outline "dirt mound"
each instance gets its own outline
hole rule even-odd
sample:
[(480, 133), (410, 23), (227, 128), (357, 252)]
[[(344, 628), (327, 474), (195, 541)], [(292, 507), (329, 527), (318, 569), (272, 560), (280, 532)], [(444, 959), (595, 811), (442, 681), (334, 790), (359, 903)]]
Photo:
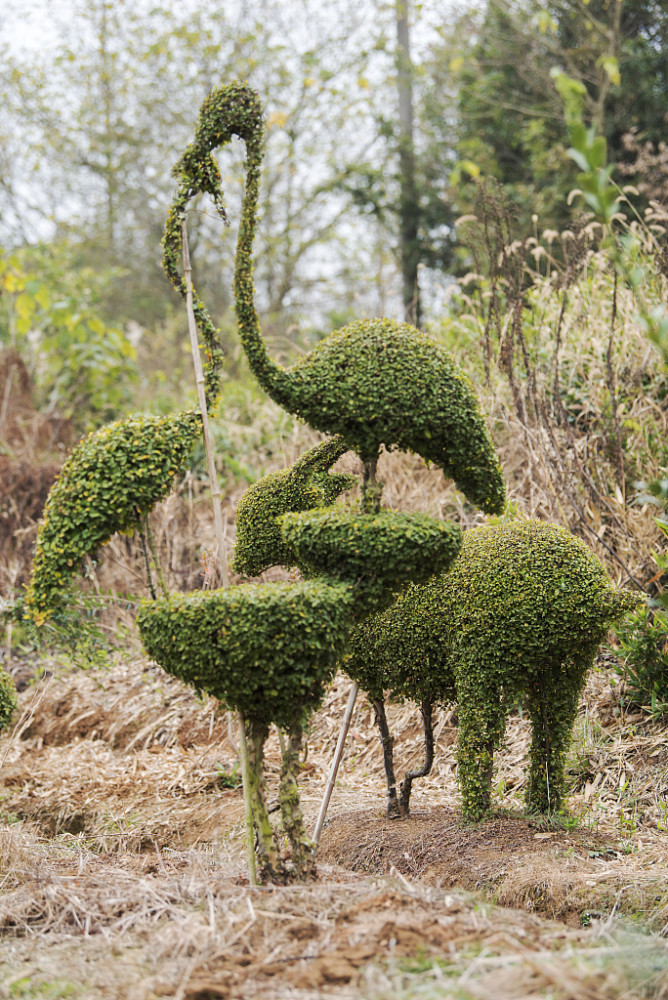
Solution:
[(517, 817), (501, 815), (475, 826), (465, 825), (457, 813), (443, 808), (417, 814), (405, 820), (389, 820), (378, 812), (363, 812), (336, 817), (323, 831), (319, 854), (320, 860), (353, 870), (379, 874), (394, 871), (416, 878), (426, 884), (480, 891), (504, 905), (533, 910), (578, 926), (616, 910), (641, 917), (644, 911), (654, 910), (657, 930), (668, 920), (668, 869), (665, 864), (642, 868), (619, 850), (618, 844), (586, 830), (558, 830)]

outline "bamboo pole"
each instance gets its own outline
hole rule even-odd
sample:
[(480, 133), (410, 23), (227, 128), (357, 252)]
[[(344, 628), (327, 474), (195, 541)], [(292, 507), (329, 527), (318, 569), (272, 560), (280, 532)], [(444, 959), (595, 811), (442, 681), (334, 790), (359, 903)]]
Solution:
[(318, 816), (313, 836), (314, 843), (318, 845), (341, 760), (346, 739), (350, 725), (358, 691), (358, 684), (353, 682), (350, 692), (348, 701), (342, 722), (332, 765), (325, 792)]
[[(214, 519), (217, 547), (218, 564), (223, 587), (229, 587), (230, 583), (221, 505), (221, 496), (208, 417), (205, 390), (205, 382), (198, 341), (196, 319), (194, 313), (190, 260), (185, 217), (182, 222), (182, 246), (184, 275), (186, 286), (186, 306), (190, 341), (203, 428), (203, 432), (214, 512)], [(238, 712), (240, 755), (243, 786), (245, 817), (247, 833), (247, 855), (250, 885), (257, 885), (257, 878), (255, 856), (255, 833), (250, 795), (248, 768), (248, 751), (243, 713)]]
[(213, 498), (215, 531), (218, 551), (218, 564), (224, 588), (230, 585), (228, 564), (225, 546), (220, 487), (216, 470), (213, 447), (209, 424), (205, 392), (205, 382), (198, 341), (197, 328), (193, 305), (191, 270), (185, 219), (182, 223), (183, 266), (186, 285), (186, 303), (190, 341), (195, 372), (199, 404), (202, 417), (203, 431), (212, 498)]

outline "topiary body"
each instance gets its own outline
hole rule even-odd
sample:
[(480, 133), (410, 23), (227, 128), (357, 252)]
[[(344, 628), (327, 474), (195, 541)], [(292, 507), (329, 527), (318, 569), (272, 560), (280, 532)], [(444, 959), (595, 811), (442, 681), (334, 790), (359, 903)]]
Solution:
[(388, 320), (358, 321), (330, 335), (288, 370), (271, 359), (264, 344), (255, 307), (252, 274), (264, 126), (262, 106), (256, 93), (246, 84), (235, 83), (213, 91), (203, 103), (194, 139), (180, 160), (180, 169), (197, 182), (190, 187), (211, 194), (219, 212), (224, 215), (220, 178), (210, 152), (238, 135), (247, 145), (246, 181), (235, 263), (234, 292), (240, 335), (251, 369), (267, 394), (286, 410), (301, 417), (318, 430), (339, 435), (367, 462), (374, 461), (380, 446), (414, 451), (442, 468), (466, 494), (470, 501), (490, 513), (501, 513), (505, 503), (505, 491), (498, 460), (470, 382), (441, 345), (409, 325)]
[(291, 844), (293, 869), (298, 878), (314, 875), (314, 845), (305, 832), (298, 794), (299, 755), (304, 723), (323, 698), (349, 634), (352, 589), (343, 584), (320, 580), (301, 583), (250, 584), (212, 592), (197, 592), (144, 603), (137, 618), (144, 648), (167, 672), (212, 695), (244, 716), (248, 749), (247, 785), (262, 873), (271, 879), (287, 875), (266, 805), (263, 761), (264, 745), (271, 722), (288, 732), (287, 748), (283, 758), (279, 796), (284, 829)]
[(175, 478), (183, 468), (201, 428), (201, 418), (193, 410), (165, 417), (135, 416), (108, 425), (84, 438), (70, 454), (49, 494), (37, 535), (31, 577), (26, 595), (26, 610), (39, 626), (65, 599), (69, 579), (79, 571), (82, 559), (102, 546), (117, 532), (125, 531), (138, 524), (142, 517), (172, 490)]
[(318, 444), (303, 455), (288, 469), (272, 473), (250, 486), (238, 501), (236, 512), (236, 535), (232, 568), (235, 572), (249, 576), (257, 576), (273, 565), (292, 566), (298, 562), (295, 552), (284, 540), (277, 519), (286, 512), (301, 511), (331, 504), (342, 492), (356, 484), (356, 478), (349, 475), (332, 474), (327, 471), (348, 448), (339, 437)]
[(634, 593), (614, 588), (599, 560), (583, 542), (561, 528), (534, 519), (478, 528), (465, 532), (462, 548), (449, 573), (420, 586), (410, 586), (389, 609), (354, 629), (344, 668), (375, 698), (385, 689), (410, 700), (457, 701), (459, 721), (458, 768), (465, 817), (476, 821), (490, 808), (493, 752), (503, 738), (507, 713), (524, 696), (533, 730), (526, 804), (534, 812), (558, 810), (564, 794), (564, 760), (585, 676), (609, 627), (641, 602)]
[(307, 574), (328, 576), (352, 585), (356, 596), (353, 613), (356, 622), (380, 610), (392, 601), (394, 595), (410, 582), (423, 580), (448, 568), (455, 558), (462, 544), (462, 532), (459, 526), (417, 513), (405, 513), (383, 510), (373, 514), (362, 514), (350, 507), (338, 506), (284, 515), (279, 521), (283, 538), (296, 556), (297, 565)]
[(301, 717), (318, 706), (344, 647), (349, 628), (351, 590), (344, 585), (321, 580), (298, 583), (251, 584), (214, 591), (199, 591), (142, 603), (136, 622), (148, 654), (167, 672), (263, 724), (274, 723), (280, 727), (289, 727), (296, 717)]

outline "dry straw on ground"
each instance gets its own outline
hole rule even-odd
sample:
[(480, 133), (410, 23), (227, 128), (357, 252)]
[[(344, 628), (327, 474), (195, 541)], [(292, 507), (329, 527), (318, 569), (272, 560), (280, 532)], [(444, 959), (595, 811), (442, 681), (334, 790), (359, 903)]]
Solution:
[[(137, 658), (88, 673), (58, 668), (21, 692), (22, 715), (14, 732), (0, 739), (1, 812), (0, 977), (19, 996), (207, 1000), (212, 997), (336, 997), (447, 996), (502, 1000), (552, 991), (554, 998), (612, 998), (668, 995), (668, 953), (661, 937), (620, 937), (627, 918), (660, 931), (668, 923), (665, 836), (648, 808), (632, 831), (624, 821), (628, 795), (646, 795), (651, 776), (663, 773), (667, 758), (656, 723), (619, 716), (604, 674), (592, 678), (580, 717), (581, 736), (573, 754), (573, 788), (590, 786), (585, 821), (578, 830), (530, 826), (518, 813), (527, 736), (525, 721), (514, 716), (499, 761), (497, 789), (501, 806), (512, 810), (473, 830), (459, 825), (454, 770), (455, 712), (442, 710), (437, 721), (438, 749), (435, 773), (416, 791), (414, 819), (405, 823), (384, 820), (382, 764), (370, 707), (360, 700), (323, 843), (320, 879), (315, 885), (249, 890), (245, 881), (240, 792), (222, 787), (235, 761), (224, 714)], [(303, 798), (309, 822), (315, 817), (349, 686), (341, 676), (313, 723), (303, 775)], [(390, 715), (402, 769), (420, 755), (418, 720), (411, 706), (393, 706)], [(270, 797), (277, 783), (277, 737), (269, 745)], [(630, 779), (624, 797), (619, 795), (620, 768)]]

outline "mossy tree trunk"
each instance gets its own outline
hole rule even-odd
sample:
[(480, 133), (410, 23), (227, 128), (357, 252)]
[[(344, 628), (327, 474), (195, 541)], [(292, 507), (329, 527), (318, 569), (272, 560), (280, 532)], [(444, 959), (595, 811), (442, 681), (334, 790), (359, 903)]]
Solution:
[(378, 452), (372, 455), (363, 457), (363, 477), (361, 507), (362, 512), (366, 514), (373, 514), (379, 512), (384, 484), (377, 479)]
[(248, 754), (248, 782), (252, 813), (256, 836), (256, 844), (261, 877), (272, 880), (283, 876), (283, 867), (278, 846), (267, 808), (264, 780), (264, 744), (268, 734), (268, 726), (251, 718), (246, 720), (246, 731)]
[(290, 843), (295, 877), (299, 879), (307, 879), (315, 876), (315, 843), (305, 832), (299, 796), (298, 779), (303, 732), (301, 722), (297, 721), (289, 729), (287, 742), (283, 750), (279, 792), (279, 798), (283, 827)]

